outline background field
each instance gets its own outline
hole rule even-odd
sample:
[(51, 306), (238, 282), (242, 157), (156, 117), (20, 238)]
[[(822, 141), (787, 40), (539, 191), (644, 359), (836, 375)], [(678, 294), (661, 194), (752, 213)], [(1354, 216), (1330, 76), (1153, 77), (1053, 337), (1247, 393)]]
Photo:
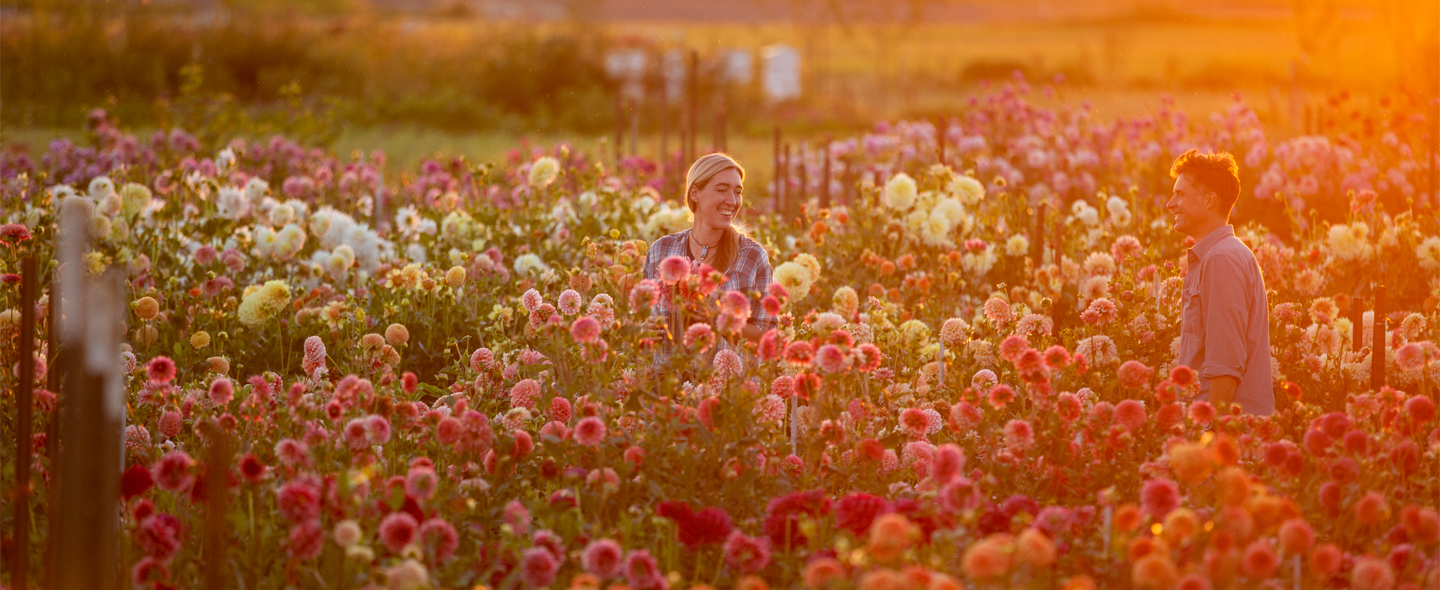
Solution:
[[(55, 137), (83, 138), (86, 113), (100, 107), (136, 129), (187, 128), (209, 143), (281, 132), (345, 152), (357, 146), (384, 146), (397, 170), (438, 152), (495, 162), (526, 140), (542, 145), (564, 140), (587, 148), (615, 135), (618, 85), (605, 74), (604, 55), (618, 48), (694, 51), (700, 61), (697, 113), (699, 146), (709, 147), (715, 107), (724, 97), (729, 148), (740, 155), (768, 158), (771, 132), (778, 125), (797, 141), (855, 132), (878, 120), (955, 115), (989, 81), (1005, 82), (1022, 72), (1040, 102), (1078, 104), (1083, 98), (1103, 120), (1150, 110), (1164, 91), (1195, 116), (1206, 116), (1240, 93), (1281, 136), (1305, 133), (1311, 108), (1340, 95), (1423, 103), (1434, 95), (1440, 62), (1435, 2), (1405, 0), (1378, 2), (1218, 2), (1199, 7), (1167, 2), (1012, 3), (977, 1), (733, 3), (724, 7), (684, 0), (657, 7), (629, 0), (592, 3), (398, 0), (299, 2), (80, 4), (34, 1), (4, 3), (0, 28), (0, 143), (35, 152)], [(718, 86), (707, 73), (721, 50), (759, 48), (786, 43), (804, 55), (802, 99), (782, 104), (765, 103), (757, 86)], [(668, 147), (676, 148), (682, 119), (678, 104), (660, 108), (658, 68), (647, 82), (647, 96), (634, 106), (641, 155), (658, 155), (663, 113), (668, 114)], [(1054, 96), (1044, 86), (1064, 76)]]

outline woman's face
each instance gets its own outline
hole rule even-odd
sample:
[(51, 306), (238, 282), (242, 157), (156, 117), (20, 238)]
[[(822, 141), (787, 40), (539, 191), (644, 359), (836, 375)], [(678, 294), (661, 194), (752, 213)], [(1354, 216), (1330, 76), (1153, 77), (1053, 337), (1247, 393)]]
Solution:
[(743, 189), (741, 177), (736, 169), (730, 168), (715, 174), (704, 187), (692, 190), (691, 199), (695, 205), (695, 225), (722, 230), (730, 226), (742, 207), (743, 201), (742, 193)]

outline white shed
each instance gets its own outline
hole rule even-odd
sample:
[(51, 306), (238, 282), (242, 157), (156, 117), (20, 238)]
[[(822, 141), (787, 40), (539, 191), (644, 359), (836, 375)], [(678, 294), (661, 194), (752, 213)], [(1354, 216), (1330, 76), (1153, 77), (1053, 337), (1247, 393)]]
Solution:
[(721, 56), (721, 75), (726, 82), (743, 85), (751, 82), (754, 77), (754, 61), (751, 51), (744, 49), (731, 49), (723, 52)]
[(763, 68), (762, 77), (763, 90), (767, 99), (777, 102), (799, 98), (801, 94), (801, 56), (795, 48), (780, 43), (763, 47), (761, 52)]
[(639, 49), (619, 49), (607, 55), (605, 61), (605, 67), (608, 75), (614, 80), (621, 82), (623, 95), (637, 99), (644, 95), (643, 80), (647, 62), (647, 53)]

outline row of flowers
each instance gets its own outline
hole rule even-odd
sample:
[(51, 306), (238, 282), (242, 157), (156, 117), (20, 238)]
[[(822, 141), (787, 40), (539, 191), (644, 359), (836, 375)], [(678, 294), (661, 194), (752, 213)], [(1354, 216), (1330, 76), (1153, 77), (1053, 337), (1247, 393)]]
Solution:
[[(99, 117), (93, 147), (58, 142), (36, 163), (8, 151), (0, 160), (7, 209), (0, 258), (13, 274), (21, 255), (53, 258), (57, 213), (72, 208), (90, 219), (89, 271), (123, 271), (130, 290), (124, 488), (125, 559), (136, 587), (193, 587), (201, 576), (205, 487), (214, 468), (230, 472), (227, 560), (238, 585), (328, 584), (422, 587), (860, 587), (1226, 588), (1298, 583), (1305, 587), (1422, 588), (1440, 583), (1440, 423), (1436, 419), (1440, 232), (1433, 215), (1387, 209), (1405, 179), (1325, 178), (1323, 191), (1355, 191), (1345, 216), (1278, 233), (1252, 223), (1237, 232), (1256, 251), (1269, 286), (1277, 413), (1269, 418), (1224, 414), (1192, 396), (1196, 373), (1174, 363), (1184, 247), (1158, 213), (1168, 156), (1194, 145), (1235, 149), (1252, 169), (1279, 162), (1283, 185), (1308, 186), (1320, 169), (1414, 164), (1408, 127), (1367, 141), (1330, 137), (1348, 156), (1319, 158), (1316, 146), (1265, 148), (1264, 130), (1242, 102), (1206, 123), (1188, 121), (1170, 105), (1135, 120), (1101, 124), (1077, 109), (1050, 111), (1027, 103), (1024, 85), (1000, 87), (947, 129), (948, 162), (934, 161), (935, 126), (901, 122), (832, 148), (857, 173), (854, 202), (771, 215), (752, 210), (747, 232), (767, 248), (776, 281), (765, 293), (719, 292), (720, 274), (678, 258), (662, 261), (656, 278), (641, 277), (649, 240), (688, 225), (688, 210), (655, 190), (654, 166), (634, 160), (612, 169), (564, 146), (519, 155), (498, 168), (438, 160), (388, 183), (381, 152), (342, 158), (284, 140), (237, 141), (211, 156), (179, 130), (141, 142)], [(19, 334), (17, 275), (5, 274), (0, 332), (9, 359), (20, 338), (37, 338), (37, 382), (46, 383), (45, 312), (37, 334)], [(760, 308), (779, 321), (757, 344), (725, 346)], [(234, 465), (212, 465), (209, 423), (241, 445)], [(1370, 278), (1389, 287), (1383, 342), (1375, 342)], [(55, 393), (37, 393), (37, 433), (55, 416)], [(1370, 390), (1371, 356), (1384, 353), (1389, 388)], [(48, 480), (49, 457), (35, 456), (37, 486)], [(653, 313), (670, 319), (663, 336), (648, 326)]]

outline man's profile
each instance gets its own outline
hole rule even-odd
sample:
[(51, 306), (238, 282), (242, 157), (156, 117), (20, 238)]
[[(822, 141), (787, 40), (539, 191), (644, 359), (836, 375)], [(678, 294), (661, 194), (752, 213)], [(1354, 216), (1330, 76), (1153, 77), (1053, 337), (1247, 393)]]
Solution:
[(1230, 404), (1238, 404), (1245, 413), (1267, 415), (1274, 412), (1266, 291), (1260, 268), (1252, 251), (1236, 237), (1228, 219), (1240, 192), (1238, 166), (1230, 153), (1203, 154), (1193, 149), (1179, 156), (1170, 170), (1176, 181), (1166, 209), (1173, 217), (1173, 229), (1195, 239), (1194, 246), (1187, 251), (1187, 272), (1183, 280), (1181, 338), (1177, 362), (1197, 371), (1199, 389), (1198, 400), (1207, 400), (1223, 413)]

